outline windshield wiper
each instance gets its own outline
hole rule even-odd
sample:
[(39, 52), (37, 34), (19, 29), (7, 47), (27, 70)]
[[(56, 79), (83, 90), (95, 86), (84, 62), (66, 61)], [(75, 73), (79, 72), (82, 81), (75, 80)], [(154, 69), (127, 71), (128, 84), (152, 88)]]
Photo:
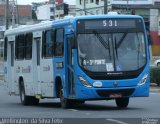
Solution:
[(108, 38), (108, 42), (109, 52), (109, 57), (111, 61), (111, 52), (110, 47), (109, 36)]
[(126, 31), (119, 41), (117, 45), (117, 48), (119, 48), (127, 34), (128, 34)]
[(140, 48), (140, 44), (139, 40), (140, 42), (139, 37), (137, 31), (136, 34), (138, 41), (138, 49), (137, 53), (138, 51), (137, 58), (137, 65), (139, 69), (139, 60)]
[(115, 40), (115, 45), (116, 57), (118, 61), (118, 57), (117, 46), (117, 41), (116, 36), (114, 42)]
[(107, 49), (109, 49), (109, 46), (105, 41), (101, 35), (96, 32), (98, 31), (93, 31), (94, 35), (98, 38), (101, 44)]
[[(109, 50), (109, 55), (111, 61), (111, 56), (110, 47), (109, 38), (108, 36), (108, 41), (106, 42), (101, 35), (96, 32), (98, 31), (93, 31), (93, 34), (97, 37), (100, 42), (104, 47), (105, 49)], [(108, 43), (107, 44), (107, 42), (108, 42)]]

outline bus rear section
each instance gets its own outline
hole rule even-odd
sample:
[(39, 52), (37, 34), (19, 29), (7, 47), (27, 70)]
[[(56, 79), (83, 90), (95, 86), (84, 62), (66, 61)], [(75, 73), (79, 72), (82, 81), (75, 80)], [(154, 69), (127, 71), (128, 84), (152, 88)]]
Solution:
[(74, 75), (72, 75), (72, 89), (75, 91), (69, 97), (75, 99), (82, 101), (89, 100), (106, 100), (115, 99), (116, 103), (118, 107), (127, 107), (129, 102), (130, 97), (149, 97), (149, 84), (150, 80), (149, 71), (149, 60), (148, 45), (144, 23), (142, 18), (138, 16), (102, 16), (95, 18), (79, 18), (75, 21), (76, 25), (75, 38), (75, 49), (73, 49), (74, 59), (73, 65), (74, 71)]
[(16, 28), (10, 29), (5, 32), (5, 44), (4, 53), (5, 51), (4, 60), (4, 71), (5, 81), (7, 85), (8, 89), (8, 93), (11, 95), (19, 95), (20, 97), (21, 103), (24, 105), (34, 105), (38, 104), (40, 99), (43, 98), (51, 98), (55, 97), (54, 95), (53, 64), (53, 48), (52, 50), (53, 45), (51, 33), (52, 31), (52, 22), (48, 21), (50, 22), (45, 22), (34, 25), (25, 26), (21, 26)]

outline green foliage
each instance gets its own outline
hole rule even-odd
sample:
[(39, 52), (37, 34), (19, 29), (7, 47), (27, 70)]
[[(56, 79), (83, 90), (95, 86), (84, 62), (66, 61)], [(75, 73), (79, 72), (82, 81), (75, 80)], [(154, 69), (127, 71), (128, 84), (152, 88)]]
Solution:
[(160, 68), (155, 67), (151, 67), (150, 72), (151, 83), (156, 83), (159, 87), (160, 85)]

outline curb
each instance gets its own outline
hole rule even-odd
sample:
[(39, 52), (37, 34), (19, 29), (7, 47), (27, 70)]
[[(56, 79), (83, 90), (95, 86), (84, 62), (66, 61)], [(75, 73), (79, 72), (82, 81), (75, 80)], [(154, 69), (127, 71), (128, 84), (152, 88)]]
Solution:
[(160, 94), (160, 88), (155, 88), (157, 89), (151, 88), (150, 87), (150, 92), (155, 92), (155, 93), (159, 92)]

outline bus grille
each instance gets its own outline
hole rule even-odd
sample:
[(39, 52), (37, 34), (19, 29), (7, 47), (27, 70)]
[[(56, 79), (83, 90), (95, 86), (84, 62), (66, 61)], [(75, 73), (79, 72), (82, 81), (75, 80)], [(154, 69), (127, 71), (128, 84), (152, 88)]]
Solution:
[(130, 97), (128, 96), (132, 95), (132, 93), (136, 90), (132, 88), (133, 89), (127, 89), (113, 90), (98, 90), (96, 91), (99, 96), (104, 97), (108, 97), (112, 94), (121, 94), (123, 98), (124, 97)]

